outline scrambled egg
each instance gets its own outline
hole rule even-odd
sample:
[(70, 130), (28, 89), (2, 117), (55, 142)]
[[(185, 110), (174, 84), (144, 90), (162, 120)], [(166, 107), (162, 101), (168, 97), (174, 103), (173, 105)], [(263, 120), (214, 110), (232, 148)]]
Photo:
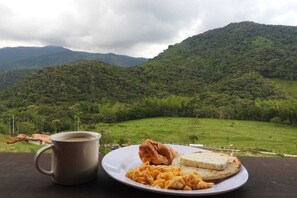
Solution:
[(145, 185), (149, 185), (158, 188), (166, 189), (185, 190), (195, 190), (211, 188), (213, 185), (213, 183), (204, 182), (201, 177), (196, 171), (188, 172), (184, 172), (181, 168), (173, 166), (157, 165), (151, 165), (147, 162), (142, 165), (136, 168), (130, 169), (126, 174), (127, 177), (137, 182), (141, 183)]

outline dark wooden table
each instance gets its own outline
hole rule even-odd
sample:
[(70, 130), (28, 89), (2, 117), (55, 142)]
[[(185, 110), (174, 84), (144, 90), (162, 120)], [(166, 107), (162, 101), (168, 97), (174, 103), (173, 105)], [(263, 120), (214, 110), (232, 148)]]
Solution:
[[(127, 186), (114, 180), (107, 175), (102, 168), (100, 163), (98, 175), (97, 179), (87, 184), (75, 186), (63, 186), (57, 185), (51, 182), (50, 177), (40, 174), (35, 168), (33, 162), (34, 153), (0, 153), (0, 198), (25, 198), (29, 197), (52, 198), (64, 198), (69, 197), (73, 198), (78, 197), (95, 198), (128, 197), (126, 198), (137, 197), (141, 198), (176, 197), (144, 191)], [(231, 197), (249, 198), (258, 197), (264, 197), (297, 198), (297, 158), (269, 158), (247, 157), (241, 157), (240, 160), (249, 172), (249, 179), (247, 183), (239, 189), (226, 193), (207, 197), (220, 197), (224, 198)], [(41, 163), (44, 168), (50, 168), (50, 155), (45, 155), (40, 159)]]

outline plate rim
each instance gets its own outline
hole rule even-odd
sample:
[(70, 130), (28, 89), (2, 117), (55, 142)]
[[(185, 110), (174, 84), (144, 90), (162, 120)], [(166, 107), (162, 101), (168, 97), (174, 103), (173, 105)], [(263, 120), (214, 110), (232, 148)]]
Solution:
[[(119, 182), (131, 187), (151, 192), (162, 194), (172, 195), (183, 196), (203, 196), (220, 194), (229, 192), (237, 189), (241, 187), (248, 181), (249, 175), (247, 170), (241, 163), (241, 169), (238, 174), (243, 174), (244, 177), (239, 185), (235, 185), (235, 187), (228, 188), (224, 190), (224, 189), (214, 191), (213, 188), (199, 190), (185, 191), (180, 190), (162, 189), (155, 188), (147, 185), (141, 184), (132, 180), (127, 177), (125, 178), (130, 181), (128, 182), (115, 176), (112, 171), (108, 170), (107, 166), (111, 166), (109, 164), (107, 165), (106, 161), (113, 155), (117, 153), (125, 152), (126, 151), (132, 149), (130, 150), (138, 151), (139, 145), (131, 145), (129, 146), (120, 148), (112, 151), (106, 154), (102, 159), (101, 164), (103, 169), (110, 177)], [(205, 149), (182, 145), (166, 144), (166, 145), (174, 147), (177, 151), (179, 147), (180, 149), (193, 150), (193, 152), (195, 152), (194, 150), (199, 151), (206, 152), (210, 151)], [(120, 174), (124, 179), (126, 175)], [(225, 180), (225, 181), (233, 178), (231, 177)], [(214, 184), (216, 185), (220, 185), (220, 183), (218, 184)]]

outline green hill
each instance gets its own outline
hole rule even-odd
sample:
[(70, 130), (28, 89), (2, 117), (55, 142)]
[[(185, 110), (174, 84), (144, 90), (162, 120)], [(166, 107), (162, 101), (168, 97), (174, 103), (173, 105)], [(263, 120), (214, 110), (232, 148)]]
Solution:
[(178, 44), (173, 45), (151, 61), (151, 64), (161, 64), (163, 68), (170, 67), (183, 66), (188, 68), (193, 66), (205, 80), (216, 81), (232, 75), (241, 75), (250, 72), (256, 72), (265, 77), (271, 78), (274, 77), (290, 80), (297, 80), (297, 58), (295, 55), (297, 51), (297, 27), (270, 25), (264, 25), (251, 22), (242, 22), (240, 23), (232, 23), (225, 27), (208, 31), (202, 34), (191, 37)]
[[(255, 85), (243, 81), (259, 81), (254, 84), (265, 84), (261, 87), (267, 87), (267, 83), (265, 83), (261, 77), (270, 78), (277, 78), (291, 80), (297, 80), (297, 57), (295, 56), (297, 51), (297, 41), (296, 37), (297, 31), (297, 27), (265, 25), (258, 24), (251, 22), (244, 22), (240, 23), (234, 23), (222, 28), (211, 30), (199, 35), (191, 37), (178, 44), (172, 45), (162, 53), (146, 64), (141, 66), (145, 75), (147, 81), (151, 84), (160, 84), (173, 92), (190, 92), (195, 93), (207, 90), (223, 92), (227, 92), (227, 94), (238, 94), (242, 89), (247, 89), (250, 93)], [(261, 92), (253, 94), (257, 97), (261, 96), (262, 90), (258, 90)], [(269, 97), (270, 93), (264, 93), (263, 97)], [(185, 82), (191, 86), (184, 86)], [(249, 88), (245, 87), (246, 84), (249, 84)], [(214, 86), (204, 86), (210, 84)]]
[(14, 88), (7, 91), (8, 95), (8, 99), (12, 95), (16, 103), (21, 105), (38, 104), (73, 104), (80, 101), (96, 102), (109, 101), (125, 101), (137, 98), (146, 95), (147, 88), (139, 83), (139, 77), (135, 75), (128, 69), (122, 67), (110, 65), (100, 62), (86, 62), (82, 63), (44, 68), (31, 77), (27, 79)]

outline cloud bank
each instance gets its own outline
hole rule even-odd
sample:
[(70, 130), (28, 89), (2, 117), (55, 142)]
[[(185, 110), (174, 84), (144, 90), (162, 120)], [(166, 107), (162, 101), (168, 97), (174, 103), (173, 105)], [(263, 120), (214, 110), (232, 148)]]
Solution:
[(225, 26), (232, 22), (249, 21), (267, 24), (297, 25), (297, 2), (293, 0), (268, 0), (210, 0), (206, 1), (200, 0), (119, 0), (65, 0), (61, 1), (57, 0), (8, 0), (0, 0), (0, 47), (25, 45), (33, 46), (54, 45), (63, 46), (75, 50), (80, 50), (92, 52), (107, 53), (111, 52), (121, 54), (138, 57), (154, 57), (164, 50), (169, 45), (180, 42), (190, 36), (204, 32), (208, 30)]

